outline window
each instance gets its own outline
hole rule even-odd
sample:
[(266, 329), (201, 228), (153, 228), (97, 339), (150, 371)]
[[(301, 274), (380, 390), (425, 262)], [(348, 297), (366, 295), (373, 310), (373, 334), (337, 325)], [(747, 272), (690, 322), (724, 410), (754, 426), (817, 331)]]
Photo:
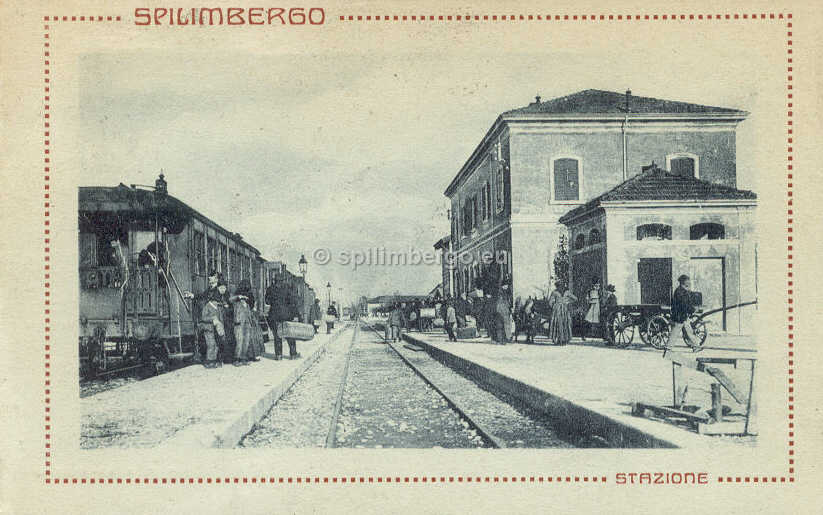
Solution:
[(222, 273), (225, 279), (228, 272), (228, 259), (227, 246), (223, 243), (219, 243), (220, 251), (220, 273)]
[(725, 239), (725, 227), (723, 224), (713, 223), (701, 223), (690, 226), (690, 240), (702, 240), (709, 239), (707, 240)]
[(483, 219), (486, 220), (490, 218), (491, 212), (491, 196), (490, 183), (487, 181), (485, 184), (483, 191)]
[(251, 281), (252, 276), (251, 275), (251, 261), (250, 257), (247, 256), (245, 259), (244, 276), (244, 278), (248, 279)]
[(234, 249), (230, 249), (229, 252), (230, 259), (229, 268), (229, 272), (225, 279), (229, 282), (235, 282), (238, 274), (238, 263), (237, 254)]
[(195, 267), (194, 265), (196, 275), (203, 275), (207, 274), (206, 267), (205, 248), (204, 233), (195, 230), (193, 238), (194, 251)]
[(589, 233), (589, 237), (588, 241), (589, 245), (593, 245), (599, 243), (600, 243), (600, 238), (601, 238), (599, 229), (593, 228)]
[(575, 239), (574, 244), (574, 248), (575, 250), (579, 250), (585, 247), (586, 241), (586, 239), (584, 234), (578, 234)]
[(699, 178), (699, 160), (697, 154), (682, 152), (667, 155), (666, 159), (667, 167), (671, 174)]
[(207, 238), (207, 242), (208, 246), (207, 251), (208, 266), (207, 267), (208, 273), (212, 273), (212, 272), (217, 270), (217, 249), (216, 242), (214, 238)]
[(553, 160), (551, 175), (553, 200), (559, 202), (578, 201), (580, 197), (580, 163), (579, 159), (570, 157), (565, 157)]
[(638, 241), (643, 240), (672, 240), (672, 228), (670, 225), (662, 224), (646, 224), (638, 226), (636, 232)]
[(505, 188), (504, 169), (501, 163), (498, 167), (497, 173), (496, 212), (502, 212), (504, 207), (505, 195)]
[(471, 202), (471, 218), (472, 222), (471, 226), (472, 230), (476, 229), (478, 222), (479, 207), (477, 195), (473, 195)]

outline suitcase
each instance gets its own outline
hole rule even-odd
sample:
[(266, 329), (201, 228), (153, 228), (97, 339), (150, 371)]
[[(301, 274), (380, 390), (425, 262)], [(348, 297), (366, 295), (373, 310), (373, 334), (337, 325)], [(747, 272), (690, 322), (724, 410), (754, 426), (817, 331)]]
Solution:
[(455, 334), (458, 339), (468, 339), (477, 338), (478, 336), (477, 328), (472, 326), (468, 327), (457, 328)]
[(435, 308), (423, 308), (421, 309), (420, 310), (420, 317), (423, 318), (434, 318), (436, 317)]
[(315, 333), (313, 325), (299, 322), (285, 321), (278, 323), (278, 336), (281, 338), (287, 338), (306, 341), (313, 339)]

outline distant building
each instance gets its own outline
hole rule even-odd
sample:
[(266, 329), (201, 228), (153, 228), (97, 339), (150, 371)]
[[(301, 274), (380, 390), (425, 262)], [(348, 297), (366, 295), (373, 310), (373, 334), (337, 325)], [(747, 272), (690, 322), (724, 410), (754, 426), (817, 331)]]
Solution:
[[(554, 279), (553, 263), (560, 235), (568, 235), (568, 229), (559, 218), (641, 172), (642, 167), (654, 162), (675, 176), (689, 177), (698, 183), (716, 185), (737, 192), (736, 147), (736, 128), (749, 114), (742, 110), (671, 101), (598, 90), (588, 90), (543, 102), (538, 98), (528, 106), (501, 113), (444, 192), (451, 202), (451, 247), (459, 257), (452, 287), (456, 295), (472, 290), (489, 277), (511, 277), (514, 296), (546, 295)], [(718, 200), (704, 203), (689, 199), (696, 218), (721, 216), (712, 211)], [(602, 273), (603, 280), (612, 279), (612, 266), (623, 267), (621, 273), (637, 272), (636, 264), (625, 262), (619, 265), (609, 257)], [(666, 201), (649, 200), (649, 219), (664, 215)], [(754, 278), (754, 261), (740, 258), (745, 267), (734, 274)], [(635, 289), (625, 284), (617, 284), (619, 301)], [(755, 201), (747, 198), (746, 214)], [(671, 227), (681, 227), (685, 220), (680, 220)], [(738, 281), (727, 277), (727, 285)], [(670, 292), (672, 283), (661, 291)], [(657, 201), (660, 209), (652, 209)]]

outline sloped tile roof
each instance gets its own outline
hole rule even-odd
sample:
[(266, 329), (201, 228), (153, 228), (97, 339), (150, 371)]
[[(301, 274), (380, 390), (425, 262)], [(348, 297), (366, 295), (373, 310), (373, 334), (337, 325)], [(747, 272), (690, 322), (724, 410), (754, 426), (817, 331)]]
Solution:
[[(538, 103), (535, 102), (523, 107), (505, 112), (503, 116), (508, 115), (537, 113), (550, 114), (625, 113), (626, 94), (622, 93), (592, 89), (588, 89), (572, 94)], [(631, 95), (629, 108), (632, 113), (679, 114), (691, 113), (698, 114), (729, 114), (746, 115), (745, 111), (736, 109), (711, 106)]]
[(562, 216), (559, 221), (565, 223), (583, 213), (598, 207), (604, 202), (683, 201), (740, 200), (752, 200), (758, 198), (754, 192), (713, 183), (689, 176), (675, 175), (657, 167), (653, 167), (635, 176), (630, 178), (584, 204), (573, 209)]

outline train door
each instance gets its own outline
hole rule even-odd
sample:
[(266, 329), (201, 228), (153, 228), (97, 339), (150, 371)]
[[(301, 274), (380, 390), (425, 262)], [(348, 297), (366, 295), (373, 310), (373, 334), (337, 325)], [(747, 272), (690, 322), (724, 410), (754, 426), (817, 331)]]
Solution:
[[(703, 309), (707, 311), (726, 307), (725, 259), (721, 257), (699, 257), (690, 259), (690, 266), (691, 290), (702, 293)], [(727, 311), (723, 311), (705, 318), (709, 331), (727, 331)]]
[(641, 304), (669, 305), (671, 300), (672, 284), (672, 258), (641, 258), (638, 263), (638, 281), (640, 284)]

